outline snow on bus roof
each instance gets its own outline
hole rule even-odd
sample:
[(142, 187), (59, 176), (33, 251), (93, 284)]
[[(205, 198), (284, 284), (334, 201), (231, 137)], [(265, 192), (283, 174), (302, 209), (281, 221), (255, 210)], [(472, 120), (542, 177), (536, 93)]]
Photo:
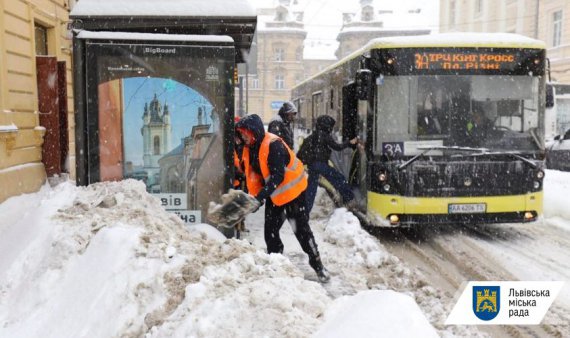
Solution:
[(141, 33), (119, 32), (110, 32), (106, 31), (96, 32), (83, 30), (78, 33), (77, 38), (82, 39), (114, 40), (135, 40), (158, 41), (184, 41), (207, 42), (215, 42), (219, 43), (224, 42), (233, 43), (234, 39), (228, 36), (216, 35), (193, 35), (171, 34)]
[(372, 39), (363, 47), (357, 50), (335, 63), (327, 67), (320, 72), (306, 79), (295, 86), (298, 87), (328, 71), (335, 68), (344, 63), (355, 58), (372, 49), (399, 48), (449, 47), (482, 47), (505, 48), (520, 48), (545, 49), (546, 45), (543, 41), (530, 38), (521, 35), (509, 33), (486, 33), (464, 32), (456, 33), (442, 33), (426, 35), (386, 37)]
[(485, 47), (508, 48), (537, 48), (542, 49), (546, 48), (545, 42), (520, 35), (509, 33), (485, 33), (463, 32), (447, 33), (425, 35), (390, 37), (378, 38), (371, 40), (368, 43), (363, 49), (387, 48), (426, 47)]
[(249, 0), (139, 0), (80, 0), (74, 7), (70, 14), (71, 17), (92, 16), (124, 16), (131, 17), (142, 16), (149, 17), (164, 16), (187, 17), (196, 17), (200, 16), (209, 17), (256, 17), (256, 9), (250, 4)]

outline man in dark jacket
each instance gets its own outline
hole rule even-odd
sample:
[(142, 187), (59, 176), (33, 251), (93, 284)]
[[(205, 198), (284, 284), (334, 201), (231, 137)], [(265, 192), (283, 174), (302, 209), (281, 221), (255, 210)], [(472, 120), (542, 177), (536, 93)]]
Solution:
[(354, 200), (354, 194), (345, 177), (336, 169), (328, 164), (332, 150), (340, 151), (352, 145), (356, 145), (359, 139), (355, 138), (340, 144), (336, 142), (331, 135), (335, 121), (332, 117), (325, 115), (317, 117), (316, 124), (316, 128), (310, 136), (304, 141), (309, 143), (302, 146), (306, 151), (300, 151), (302, 161), (308, 165), (309, 172), (308, 187), (306, 192), (307, 204), (307, 213), (309, 214), (312, 209), (316, 195), (319, 177), (322, 175), (331, 183), (341, 196), (343, 204), (348, 205)]
[(328, 271), (323, 266), (314, 237), (309, 225), (309, 219), (305, 207), (305, 192), (307, 185), (307, 180), (303, 165), (282, 139), (275, 135), (265, 131), (260, 117), (254, 114), (241, 119), (236, 125), (236, 131), (240, 134), (245, 146), (243, 153), (243, 168), (249, 193), (255, 197), (261, 204), (265, 201), (265, 214), (264, 235), (268, 253), (282, 253), (284, 248), (279, 232), (285, 218), (289, 220), (294, 233), (304, 252), (308, 254), (310, 266), (315, 270), (320, 281), (327, 282), (330, 278)]
[(294, 137), (293, 130), (291, 124), (294, 120), (297, 113), (297, 109), (293, 103), (289, 102), (285, 102), (279, 110), (278, 115), (269, 123), (268, 128), (269, 132), (278, 136), (283, 139), (290, 149), (294, 149)]

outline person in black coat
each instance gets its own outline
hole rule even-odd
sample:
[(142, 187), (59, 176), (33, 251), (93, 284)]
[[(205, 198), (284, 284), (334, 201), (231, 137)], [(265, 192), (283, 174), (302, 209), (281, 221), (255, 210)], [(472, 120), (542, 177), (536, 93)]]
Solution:
[(309, 174), (307, 192), (306, 190), (307, 213), (310, 213), (313, 206), (316, 195), (319, 177), (323, 175), (341, 195), (343, 204), (348, 205), (354, 198), (354, 194), (345, 177), (335, 168), (330, 166), (328, 163), (332, 150), (340, 151), (352, 145), (356, 145), (358, 141), (357, 138), (338, 144), (331, 135), (335, 122), (334, 118), (324, 115), (317, 118), (316, 123), (316, 127), (312, 134), (306, 138), (300, 150), (298, 155), (302, 162), (307, 165)]
[(279, 110), (278, 115), (269, 123), (268, 128), (268, 132), (276, 135), (283, 139), (290, 149), (294, 149), (294, 137), (293, 130), (291, 124), (295, 119), (297, 114), (297, 108), (293, 103), (289, 102), (285, 102)]
[[(252, 114), (243, 118), (235, 125), (236, 131), (244, 142), (243, 167), (247, 182), (253, 186), (258, 182), (263, 185), (254, 196), (261, 205), (265, 202), (264, 236), (268, 253), (283, 253), (284, 245), (280, 237), (280, 231), (285, 219), (289, 220), (294, 234), (303, 250), (309, 257), (309, 264), (315, 271), (320, 282), (328, 282), (330, 278), (329, 272), (323, 265), (314, 236), (309, 224), (309, 218), (305, 208), (305, 186), (300, 179), (286, 177), (286, 170), (292, 170), (292, 166), (297, 166), (295, 156), (282, 139), (277, 138), (267, 146), (264, 140), (273, 135), (266, 135), (262, 120), (258, 115)], [(288, 194), (293, 199), (283, 205), (273, 201), (276, 195)], [(264, 181), (262, 166), (269, 170), (269, 175)], [(303, 180), (306, 174), (300, 167), (298, 173)], [(266, 152), (265, 160), (261, 154), (265, 152)]]

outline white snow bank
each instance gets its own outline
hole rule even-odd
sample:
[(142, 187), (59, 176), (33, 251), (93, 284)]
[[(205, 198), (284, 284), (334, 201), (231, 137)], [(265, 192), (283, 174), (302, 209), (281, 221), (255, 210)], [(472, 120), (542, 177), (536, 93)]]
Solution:
[(369, 290), (360, 292), (353, 296), (346, 296), (336, 299), (325, 315), (326, 322), (314, 336), (316, 338), (334, 338), (357, 337), (362, 338), (371, 337), (438, 337), (438, 334), (423, 315), (419, 307), (411, 297), (392, 291)]
[(166, 319), (165, 324), (158, 328), (154, 328), (150, 337), (260, 337), (266, 336), (285, 337), (304, 337), (315, 331), (322, 322), (322, 315), (331, 301), (324, 290), (319, 284), (302, 279), (302, 273), (282, 255), (269, 255), (258, 252), (253, 254), (246, 254), (222, 266), (206, 268), (200, 282), (186, 287), (186, 298), (173, 315)]
[(559, 217), (567, 220), (570, 219), (570, 210), (568, 200), (567, 192), (570, 191), (570, 177), (569, 173), (556, 170), (546, 170), (544, 184), (544, 214), (545, 218), (550, 218)]
[[(369, 289), (397, 289), (408, 294), (430, 311), (425, 314), (431, 322), (444, 322), (440, 319), (445, 313), (436, 293), (361, 229), (355, 217), (344, 209), (336, 210), (327, 226), (327, 243), (319, 239), (326, 264), (334, 274), (330, 284), (324, 285), (305, 279), (306, 256), (301, 253), (302, 264), (292, 262), (288, 256), (264, 253), (246, 241), (225, 238), (214, 228), (205, 224), (188, 228), (176, 216), (163, 210), (158, 201), (146, 192), (144, 184), (134, 179), (76, 187), (67, 181), (51, 189), (47, 184), (38, 193), (13, 197), (0, 205), (0, 337), (91, 337), (261, 337), (276, 336), (307, 337), (317, 332), (323, 324), (329, 327), (337, 319), (325, 316), (335, 297), (350, 295)], [(410, 304), (392, 301), (392, 314), (409, 322), (423, 322), (422, 313), (410, 311)], [(363, 303), (355, 296), (360, 311), (373, 313), (387, 301), (379, 301), (376, 293), (373, 302)], [(354, 328), (362, 319), (356, 316), (344, 324)], [(248, 225), (254, 234), (253, 228), (263, 229), (262, 222)], [(394, 328), (407, 332), (408, 327), (395, 324)], [(350, 300), (336, 307), (355, 306)]]

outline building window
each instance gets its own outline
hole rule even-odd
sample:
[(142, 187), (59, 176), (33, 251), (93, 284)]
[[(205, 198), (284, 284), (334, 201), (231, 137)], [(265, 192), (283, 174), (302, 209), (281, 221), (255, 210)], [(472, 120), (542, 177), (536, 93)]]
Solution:
[(160, 155), (160, 138), (159, 136), (155, 136), (153, 140), (153, 146), (154, 144), (153, 150), (153, 154), (156, 155)]
[(284, 76), (282, 74), (279, 74), (275, 75), (275, 89), (284, 89)]
[(455, 26), (456, 22), (456, 1), (452, 1), (450, 2), (449, 13), (449, 22), (451, 26)]
[(257, 78), (252, 78), (251, 83), (251, 88), (254, 89), (258, 89), (259, 87), (259, 79)]
[(36, 24), (35, 25), (35, 43), (36, 55), (48, 55), (48, 30), (46, 27)]
[(562, 27), (563, 23), (562, 18), (562, 10), (560, 10), (553, 13), (553, 31), (552, 42), (552, 46), (555, 47), (559, 46), (561, 43)]
[(481, 13), (482, 15), (483, 7), (483, 0), (476, 0), (475, 9), (475, 13), (480, 15)]
[(374, 13), (373, 12), (373, 8), (371, 7), (366, 7), (362, 9), (362, 21), (368, 22), (373, 20)]
[(298, 47), (296, 50), (296, 61), (302, 61), (303, 57), (303, 49), (302, 47)]
[(284, 56), (285, 52), (283, 48), (280, 47), (276, 47), (274, 51), (275, 61), (281, 62), (284, 61)]

